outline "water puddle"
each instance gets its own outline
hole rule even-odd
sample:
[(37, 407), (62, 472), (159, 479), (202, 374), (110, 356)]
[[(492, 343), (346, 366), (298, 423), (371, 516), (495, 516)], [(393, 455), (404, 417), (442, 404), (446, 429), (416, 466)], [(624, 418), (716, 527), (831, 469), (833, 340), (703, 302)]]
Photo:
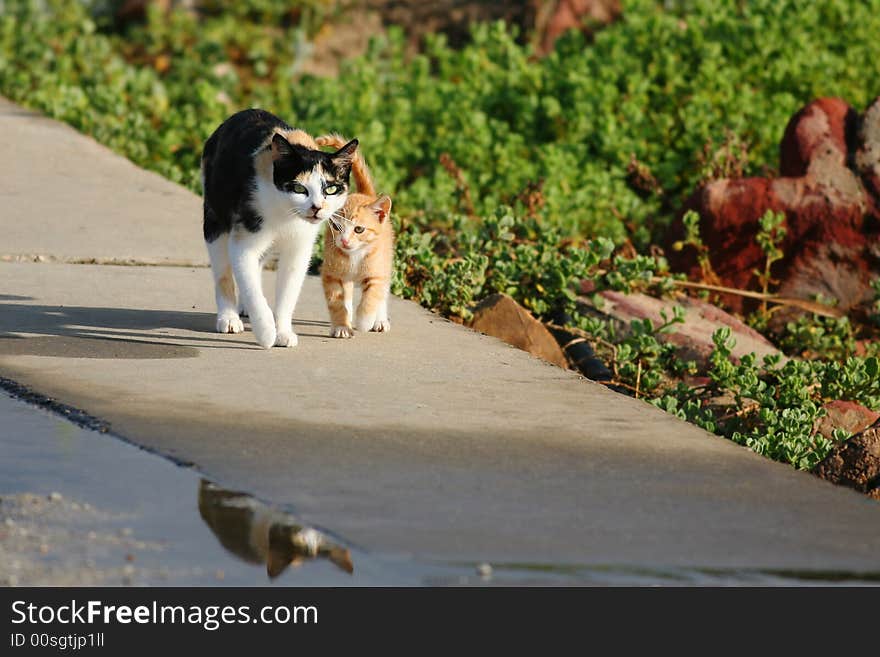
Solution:
[[(50, 586), (129, 585), (200, 586), (334, 586), (497, 585), (678, 586), (862, 584), (880, 582), (880, 574), (824, 573), (629, 568), (520, 563), (481, 565), (472, 562), (444, 563), (421, 561), (404, 556), (371, 554), (348, 544), (328, 530), (303, 523), (292, 510), (272, 505), (204, 478), (195, 472), (109, 435), (98, 420), (55, 404), (53, 413), (9, 396), (0, 388), (0, 580), (0, 585)], [(57, 413), (91, 428), (77, 426)]]
[(350, 585), (355, 583), (351, 553), (320, 531), (298, 522), (293, 516), (240, 493), (224, 489), (179, 466), (104, 433), (84, 429), (43, 410), (13, 399), (0, 391), (0, 567), (0, 585), (258, 585), (278, 582), (287, 585)]

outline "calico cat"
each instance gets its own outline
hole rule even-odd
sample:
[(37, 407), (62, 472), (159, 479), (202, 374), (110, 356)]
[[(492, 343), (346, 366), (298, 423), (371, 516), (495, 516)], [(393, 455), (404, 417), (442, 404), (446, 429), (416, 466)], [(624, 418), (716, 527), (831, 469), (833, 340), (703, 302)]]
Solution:
[[(388, 301), (393, 264), (394, 234), (390, 219), (391, 199), (386, 195), (377, 196), (371, 176), (359, 151), (353, 158), (352, 167), (358, 191), (349, 195), (341, 213), (330, 218), (325, 234), (324, 261), (320, 272), (331, 319), (330, 336), (337, 338), (353, 338), (352, 322), (353, 290), (355, 284), (361, 288), (361, 297), (354, 324), (358, 331), (388, 332), (391, 326), (388, 316)], [(345, 139), (338, 135), (326, 135), (316, 139), (317, 145), (338, 148), (345, 143)]]
[[(297, 339), (292, 326), (292, 317), (307, 271), (313, 247), (322, 222), (342, 209), (348, 195), (349, 177), (358, 142), (351, 140), (332, 153), (323, 152), (306, 132), (291, 127), (270, 112), (251, 108), (231, 116), (206, 141), (201, 162), (204, 199), (204, 233), (214, 278), (217, 309), (216, 331), (223, 333), (240, 333), (244, 328), (238, 310), (236, 287), (241, 305), (249, 317), (257, 343), (264, 348), (297, 345)], [(262, 292), (261, 259), (271, 247), (277, 247), (280, 253), (277, 271), (275, 317)]]

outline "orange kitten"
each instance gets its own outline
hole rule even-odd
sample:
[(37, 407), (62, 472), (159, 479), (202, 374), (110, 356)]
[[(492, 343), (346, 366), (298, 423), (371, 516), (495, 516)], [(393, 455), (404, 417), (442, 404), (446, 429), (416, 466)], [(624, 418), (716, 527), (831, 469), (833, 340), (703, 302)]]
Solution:
[[(388, 303), (393, 262), (393, 229), (390, 219), (391, 199), (386, 195), (377, 196), (369, 173), (360, 151), (356, 152), (351, 168), (359, 192), (350, 194), (342, 210), (330, 217), (325, 235), (324, 262), (320, 271), (331, 320), (330, 336), (340, 338), (353, 338), (352, 319), (354, 285), (361, 287), (361, 297), (355, 317), (354, 326), (360, 331), (388, 332), (391, 328), (388, 316)], [(326, 135), (316, 139), (317, 145), (334, 147), (348, 142), (338, 135)]]

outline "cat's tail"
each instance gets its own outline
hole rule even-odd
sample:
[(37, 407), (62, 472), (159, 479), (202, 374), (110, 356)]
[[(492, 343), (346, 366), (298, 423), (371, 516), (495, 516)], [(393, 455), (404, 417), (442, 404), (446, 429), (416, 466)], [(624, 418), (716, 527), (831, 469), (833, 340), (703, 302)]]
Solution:
[[(355, 152), (352, 164), (352, 170), (359, 193), (371, 196), (376, 195), (371, 175), (359, 148)], [(316, 143), (320, 146), (327, 146), (339, 149), (346, 145), (349, 141), (340, 135), (335, 133), (320, 136), (315, 139)]]

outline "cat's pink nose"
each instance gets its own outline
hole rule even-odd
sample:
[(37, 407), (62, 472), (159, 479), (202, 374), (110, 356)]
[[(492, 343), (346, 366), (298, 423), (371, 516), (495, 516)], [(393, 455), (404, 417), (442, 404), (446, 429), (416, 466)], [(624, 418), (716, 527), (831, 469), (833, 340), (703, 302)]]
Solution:
[(341, 238), (340, 240), (341, 244), (344, 248), (348, 248), (349, 246), (350, 245), (348, 240), (344, 238)]

